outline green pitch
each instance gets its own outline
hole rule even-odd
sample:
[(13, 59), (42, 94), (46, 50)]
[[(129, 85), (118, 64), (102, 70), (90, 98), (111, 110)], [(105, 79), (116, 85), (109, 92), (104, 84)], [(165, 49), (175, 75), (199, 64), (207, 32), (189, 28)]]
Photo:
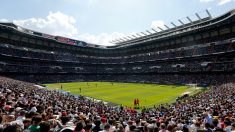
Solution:
[[(100, 82), (72, 82), (70, 83), (64, 83), (48, 84), (44, 84), (50, 89), (54, 89), (61, 90), (61, 86), (62, 86), (62, 90), (69, 92), (73, 94), (78, 94), (109, 102), (116, 104), (122, 104), (123, 106), (134, 107), (133, 103), (135, 98), (138, 98), (140, 101), (140, 106), (151, 107), (166, 103), (171, 103), (175, 102), (176, 98), (186, 92), (190, 92), (190, 94), (193, 94), (200, 90), (198, 90), (194, 88), (191, 88), (187, 86), (165, 85), (150, 84), (128, 83), (122, 83)], [(81, 87), (81, 92), (80, 90)]]

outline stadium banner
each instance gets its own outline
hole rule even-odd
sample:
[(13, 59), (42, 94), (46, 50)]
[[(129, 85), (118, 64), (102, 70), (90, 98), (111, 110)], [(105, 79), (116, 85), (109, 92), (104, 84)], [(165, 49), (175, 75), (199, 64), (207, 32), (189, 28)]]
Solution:
[(51, 39), (55, 39), (55, 36), (47, 34), (42, 34), (43, 37)]
[(68, 38), (57, 36), (56, 35), (56, 40), (62, 43), (67, 43), (68, 42)]
[(76, 45), (77, 43), (77, 41), (72, 39), (68, 39), (68, 42), (67, 43), (71, 45)]
[(57, 40), (58, 42), (65, 43), (71, 45), (73, 45), (85, 47), (87, 46), (87, 43), (85, 42), (72, 39), (66, 38), (67, 37), (55, 36), (47, 34), (42, 34), (42, 36), (46, 38), (53, 39)]

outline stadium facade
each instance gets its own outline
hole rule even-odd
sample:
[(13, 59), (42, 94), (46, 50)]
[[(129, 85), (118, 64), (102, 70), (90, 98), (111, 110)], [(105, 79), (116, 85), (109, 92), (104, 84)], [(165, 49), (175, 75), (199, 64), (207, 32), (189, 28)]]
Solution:
[(208, 85), (217, 83), (218, 80), (227, 80), (234, 78), (235, 60), (235, 10), (232, 10), (216, 18), (206, 18), (159, 32), (136, 38), (119, 43), (115, 46), (102, 46), (94, 45), (81, 41), (71, 39), (59, 36), (55, 36), (30, 30), (16, 25), (12, 23), (0, 23), (0, 74), (6, 76), (26, 81), (39, 83), (69, 81), (106, 81), (129, 82), (141, 82), (165, 84), (180, 84), (195, 83), (201, 85)]

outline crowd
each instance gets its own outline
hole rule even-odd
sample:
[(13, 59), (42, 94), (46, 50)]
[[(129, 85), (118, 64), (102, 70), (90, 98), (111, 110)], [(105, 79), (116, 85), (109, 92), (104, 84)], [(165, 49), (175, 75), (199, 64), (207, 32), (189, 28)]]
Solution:
[[(165, 73), (195, 72), (209, 72), (213, 71), (216, 72), (221, 71), (228, 72), (233, 71), (235, 63), (229, 53), (234, 51), (234, 39), (232, 38), (227, 40), (210, 43), (193, 44), (194, 46), (191, 46), (192, 44), (186, 44), (185, 47), (170, 47), (168, 46), (161, 50), (158, 48), (152, 51), (141, 49), (141, 51), (137, 53), (133, 53), (129, 52), (118, 55), (114, 53), (110, 52), (109, 55), (95, 54), (85, 54), (81, 52), (78, 54), (76, 54), (71, 51), (65, 51), (33, 48), (21, 46), (15, 46), (18, 45), (12, 42), (0, 43), (0, 55), (6, 56), (0, 60), (0, 69), (5, 72), (18, 73), (18, 72), (23, 73), (70, 73), (77, 74), (75, 73), (90, 74), (104, 74), (102, 73), (111, 74), (123, 74), (127, 73), (131, 74), (148, 72)], [(9, 56), (17, 58), (17, 62), (15, 59), (8, 59)], [(124, 52), (121, 49), (120, 52)]]
[(162, 105), (149, 109), (143, 109), (142, 112), (138, 112), (132, 109), (120, 106), (120, 107), (107, 106), (100, 102), (95, 102), (82, 96), (76, 97), (72, 95), (68, 95), (60, 92), (37, 87), (33, 84), (2, 77), (0, 77), (0, 131), (7, 132), (92, 132), (157, 132), (171, 132), (180, 131), (187, 132), (206, 131), (204, 132), (221, 131), (228, 132), (235, 131), (235, 84), (232, 80), (225, 83), (212, 86), (206, 91), (190, 97), (178, 101), (171, 105), (167, 104)]

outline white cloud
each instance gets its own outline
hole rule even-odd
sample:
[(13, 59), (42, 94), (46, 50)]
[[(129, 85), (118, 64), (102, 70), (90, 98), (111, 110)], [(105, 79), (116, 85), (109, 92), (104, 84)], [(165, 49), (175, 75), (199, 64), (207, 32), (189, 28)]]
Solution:
[[(217, 5), (220, 6), (230, 2), (232, 2), (232, 0), (201, 0), (199, 1), (203, 3), (214, 2), (218, 2)], [(234, 1), (235, 1), (235, 0), (234, 0)]]
[(223, 5), (232, 1), (233, 0), (219, 0), (221, 1), (217, 4), (219, 5)]
[(151, 28), (153, 28), (158, 31), (159, 31), (161, 30), (157, 28), (159, 27), (165, 29), (164, 22), (165, 21), (159, 20), (154, 20), (156, 21), (152, 21), (151, 26)]
[[(60, 12), (50, 12), (48, 16), (45, 17), (47, 18), (30, 18), (22, 20), (13, 20), (13, 24), (14, 23), (25, 28), (41, 32), (49, 34), (54, 35), (62, 36), (76, 39), (85, 41), (85, 42), (102, 45), (108, 46), (115, 45), (109, 42), (111, 41), (120, 38), (125, 37), (127, 34), (115, 32), (111, 33), (112, 34), (102, 33), (97, 35), (87, 34), (78, 34), (78, 28), (75, 26), (76, 22), (75, 18), (71, 16), (64, 14)], [(5, 19), (0, 19), (0, 22), (9, 22), (9, 20)], [(89, 0), (92, 2), (96, 2), (98, 0)]]
[(97, 3), (99, 1), (97, 0), (88, 0), (88, 5), (93, 5)]
[(9, 22), (7, 19), (3, 18), (4, 19), (0, 19), (0, 22)]
[(113, 40), (125, 37), (127, 36), (127, 34), (116, 32), (114, 32), (110, 34), (104, 33), (98, 34), (100, 35), (84, 34), (79, 36), (79, 39), (84, 41), (89, 42), (93, 44), (97, 44), (107, 46), (111, 46), (116, 44), (111, 43), (109, 43)]
[(73, 37), (77, 35), (78, 34), (78, 30), (75, 25), (76, 21), (72, 16), (69, 16), (60, 12), (54, 12), (56, 13), (50, 12), (48, 16), (45, 18), (31, 18), (23, 20), (13, 20), (14, 23), (23, 27), (38, 31), (54, 35), (57, 35), (69, 37)]
[[(115, 45), (113, 43), (109, 43), (113, 40), (119, 39), (125, 37), (129, 39), (127, 36), (129, 36), (134, 37), (131, 35), (139, 36), (135, 34), (137, 33), (129, 32), (131, 33), (126, 33), (114, 32), (110, 34), (106, 33), (101, 33), (97, 35), (89, 34), (90, 33), (83, 34), (79, 34), (78, 31), (78, 27), (76, 27), (76, 21), (74, 17), (64, 14), (61, 12), (49, 12), (48, 16), (44, 18), (31, 18), (20, 20), (13, 20), (13, 24), (14, 23), (25, 28), (41, 32), (49, 34), (54, 35), (62, 36), (79, 40), (82, 40), (88, 43), (97, 44), (107, 46)], [(151, 28), (158, 30), (157, 27), (165, 28), (164, 26), (164, 22), (160, 20), (156, 20), (151, 23)], [(5, 19), (0, 19), (0, 22), (9, 22), (9, 20)], [(98, 0), (90, 0), (94, 2)], [(148, 35), (149, 33), (144, 32)]]

